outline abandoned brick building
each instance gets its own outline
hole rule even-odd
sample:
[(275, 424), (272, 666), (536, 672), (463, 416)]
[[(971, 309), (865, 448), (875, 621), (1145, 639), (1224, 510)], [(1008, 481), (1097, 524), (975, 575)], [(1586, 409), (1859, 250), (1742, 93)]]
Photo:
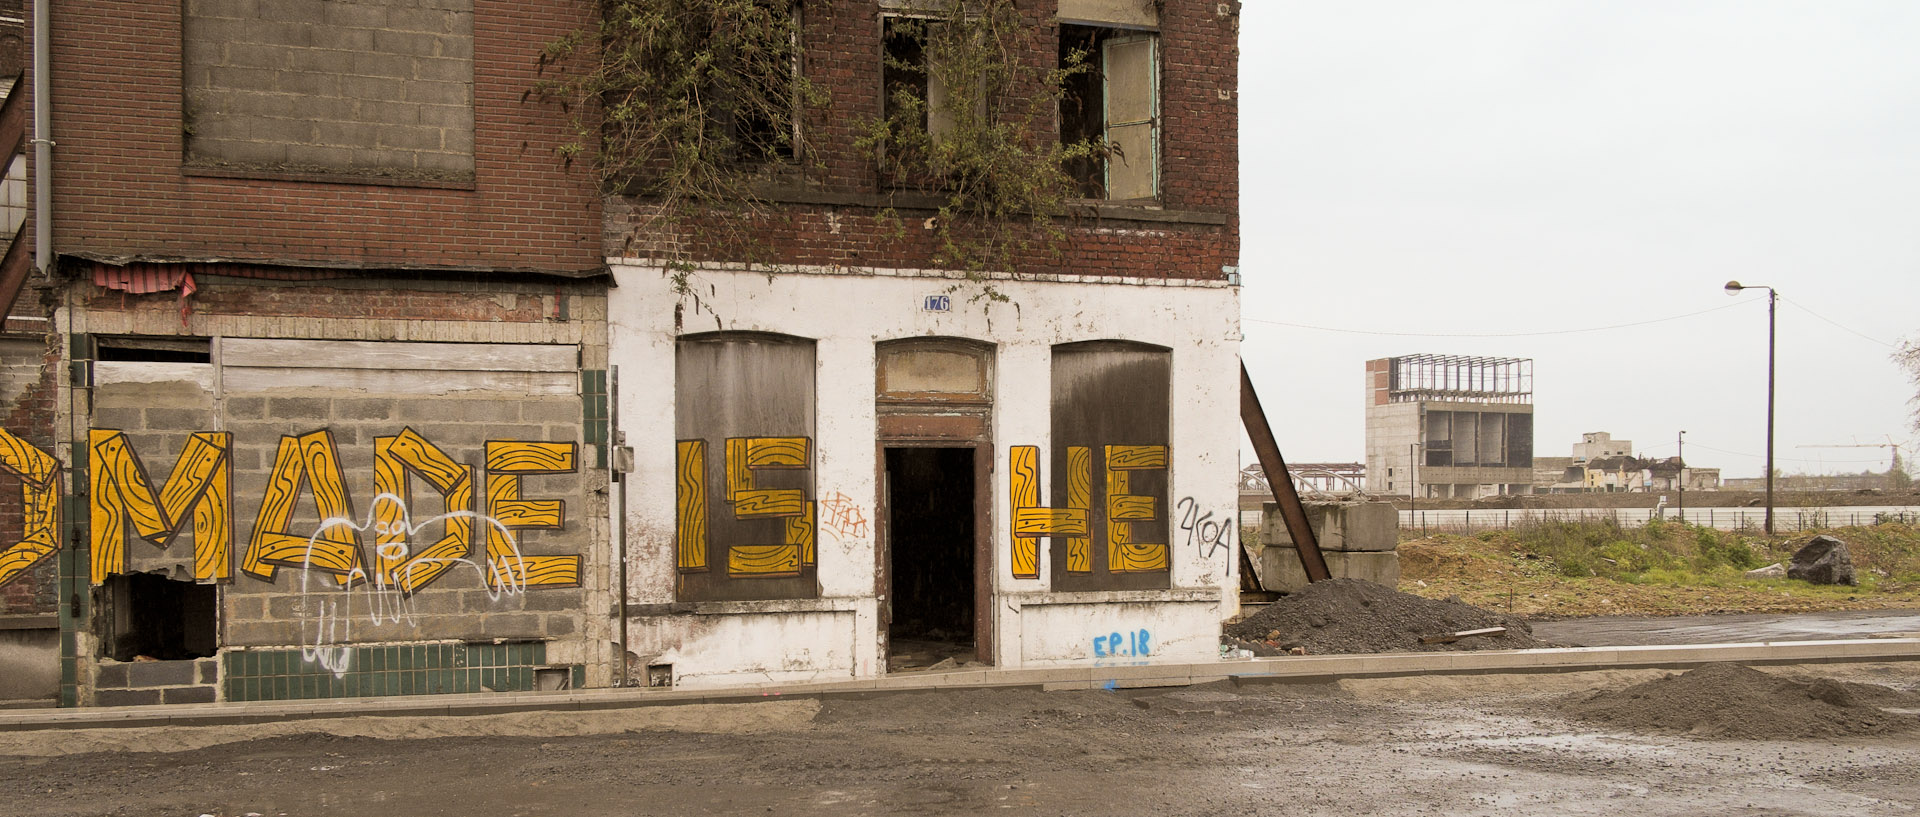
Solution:
[[(1020, 0), (1050, 62), (1064, 37), (1100, 55), (1087, 82), (1105, 107), (1069, 127), (1141, 147), (1096, 162), (1057, 250), (970, 275), (941, 267), (922, 201), (892, 190), (860, 152), (856, 123), (879, 112), (893, 20), (922, 13), (908, 1), (820, 0), (806, 3), (796, 67), (829, 92), (830, 107), (807, 117), (808, 181), (769, 193), (772, 267), (717, 253), (676, 274), (629, 237), (647, 202), (608, 194), (588, 164), (567, 161), (568, 114), (536, 93), (544, 45), (592, 24), (597, 3), (479, 0), (92, 0), (60, 5), (47, 35), (46, 99), (32, 100), (30, 71), (7, 108), (46, 104), (51, 173), (28, 182), (51, 193), (50, 212), (26, 218), (0, 277), (8, 317), (0, 343), (0, 698), (55, 698), (64, 705), (231, 701), (622, 685), (712, 685), (868, 678), (948, 659), (1038, 667), (1209, 658), (1238, 583), (1234, 540), (1200, 541), (1182, 515), (1234, 508), (1238, 442), (1236, 4), (1179, 0)], [(1007, 300), (967, 298), (983, 281)]]

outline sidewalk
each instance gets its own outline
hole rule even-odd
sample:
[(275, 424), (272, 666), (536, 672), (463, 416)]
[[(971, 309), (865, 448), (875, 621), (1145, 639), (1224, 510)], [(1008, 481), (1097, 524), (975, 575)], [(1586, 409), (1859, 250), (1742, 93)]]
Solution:
[(1870, 610), (1817, 613), (1765, 614), (1727, 614), (1660, 617), (1611, 616), (1532, 622), (1532, 634), (1546, 642), (1574, 646), (1614, 646), (1751, 642), (1904, 636), (1920, 633), (1920, 610)]
[(479, 715), (532, 711), (587, 711), (688, 703), (741, 703), (781, 697), (853, 695), (966, 688), (1039, 687), (1050, 691), (1182, 686), (1221, 681), (1236, 683), (1325, 682), (1346, 678), (1430, 675), (1558, 672), (1642, 668), (1682, 669), (1714, 662), (1753, 664), (1841, 663), (1920, 660), (1920, 637), (1841, 640), (1545, 649), (1538, 650), (1306, 656), (1212, 662), (976, 670), (899, 674), (873, 679), (801, 684), (772, 684), (700, 689), (611, 688), (569, 691), (144, 706), (0, 711), (0, 731), (145, 726), (198, 726), (322, 718), (392, 716)]

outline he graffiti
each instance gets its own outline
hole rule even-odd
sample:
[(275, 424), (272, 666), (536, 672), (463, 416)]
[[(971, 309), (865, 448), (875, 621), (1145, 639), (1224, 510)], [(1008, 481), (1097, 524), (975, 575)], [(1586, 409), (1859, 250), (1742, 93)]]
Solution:
[[(578, 587), (582, 559), (577, 555), (526, 555), (519, 552), (515, 531), (560, 529), (564, 521), (564, 500), (523, 498), (521, 490), (524, 477), (575, 472), (578, 467), (575, 443), (488, 441), (484, 451), (484, 495), (476, 491), (475, 467), (458, 462), (409, 427), (398, 434), (375, 438), (375, 500), (366, 520), (357, 518), (331, 431), (282, 436), (240, 564), (241, 572), (271, 583), (280, 567), (319, 570), (344, 587), (369, 582), (409, 593), (427, 585), (482, 547), (490, 587)], [(194, 579), (220, 583), (232, 580), (234, 532), (230, 432), (197, 432), (188, 437), (166, 481), (157, 487), (127, 437), (117, 429), (92, 429), (87, 437), (91, 580), (95, 585), (126, 569), (126, 531), (163, 550), (188, 529), (193, 531)], [(0, 587), (59, 551), (60, 463), (54, 456), (0, 429), (0, 472), (19, 479), (24, 521), (22, 537), (0, 549)], [(426, 482), (445, 502), (445, 536), (417, 549), (409, 538), (421, 528), (407, 518), (414, 477)], [(305, 536), (294, 531), (294, 507), (303, 493), (310, 494), (323, 522)], [(359, 534), (375, 531), (374, 558), (367, 559)]]

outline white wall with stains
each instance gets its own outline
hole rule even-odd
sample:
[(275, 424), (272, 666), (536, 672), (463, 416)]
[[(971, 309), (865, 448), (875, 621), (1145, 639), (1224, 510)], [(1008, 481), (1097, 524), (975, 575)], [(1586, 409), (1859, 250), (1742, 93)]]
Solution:
[[(629, 654), (641, 664), (671, 663), (679, 685), (868, 678), (885, 672), (876, 591), (876, 470), (875, 343), (911, 337), (956, 337), (994, 344), (993, 471), (991, 502), (994, 663), (998, 666), (1072, 665), (1118, 658), (1133, 662), (1205, 660), (1216, 655), (1219, 622), (1237, 609), (1236, 481), (1239, 464), (1238, 289), (1222, 283), (1093, 277), (1052, 280), (1031, 276), (995, 276), (988, 282), (1009, 301), (972, 300), (982, 284), (932, 271), (809, 269), (772, 273), (735, 268), (698, 270), (678, 295), (667, 272), (639, 261), (615, 261), (609, 300), (610, 364), (619, 368), (618, 422), (635, 459), (624, 485)], [(680, 334), (719, 330), (781, 333), (816, 340), (815, 490), (822, 505), (818, 537), (819, 600), (679, 604), (675, 597), (675, 339)], [(1051, 351), (1054, 344), (1105, 339), (1150, 343), (1173, 350), (1169, 514), (1171, 589), (1051, 593), (1049, 541), (1043, 539), (1039, 579), (1014, 579), (1010, 570), (1008, 446), (1049, 444)], [(945, 295), (951, 311), (929, 311), (927, 297)]]

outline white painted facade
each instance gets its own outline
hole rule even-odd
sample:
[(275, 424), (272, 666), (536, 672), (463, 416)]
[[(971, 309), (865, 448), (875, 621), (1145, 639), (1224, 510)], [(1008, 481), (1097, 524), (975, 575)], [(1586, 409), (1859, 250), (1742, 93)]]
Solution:
[[(642, 664), (673, 664), (676, 684), (690, 686), (867, 678), (886, 672), (876, 586), (877, 538), (819, 531), (818, 600), (675, 604), (675, 332), (758, 331), (808, 338), (816, 342), (815, 491), (849, 496), (872, 516), (877, 505), (875, 343), (918, 336), (962, 338), (992, 344), (995, 390), (990, 425), (994, 459), (990, 499), (993, 664), (1002, 667), (1198, 661), (1216, 657), (1220, 623), (1237, 609), (1237, 531), (1224, 538), (1228, 546), (1208, 546), (1181, 528), (1181, 516), (1169, 506), (1171, 589), (1052, 593), (1050, 541), (1042, 538), (1039, 579), (1012, 578), (1008, 447), (1033, 444), (1049, 451), (1051, 350), (1055, 344), (1094, 340), (1136, 341), (1171, 348), (1170, 504), (1191, 498), (1200, 515), (1236, 519), (1239, 431), (1239, 290), (1222, 282), (1157, 281), (1107, 277), (996, 276), (992, 283), (1011, 303), (968, 302), (978, 285), (942, 272), (820, 269), (768, 273), (737, 268), (700, 270), (687, 283), (698, 298), (676, 296), (667, 273), (642, 261), (611, 260), (616, 286), (609, 290), (609, 363), (619, 369), (618, 421), (635, 461), (624, 487), (629, 651)], [(951, 295), (951, 312), (925, 310), (929, 295)]]

